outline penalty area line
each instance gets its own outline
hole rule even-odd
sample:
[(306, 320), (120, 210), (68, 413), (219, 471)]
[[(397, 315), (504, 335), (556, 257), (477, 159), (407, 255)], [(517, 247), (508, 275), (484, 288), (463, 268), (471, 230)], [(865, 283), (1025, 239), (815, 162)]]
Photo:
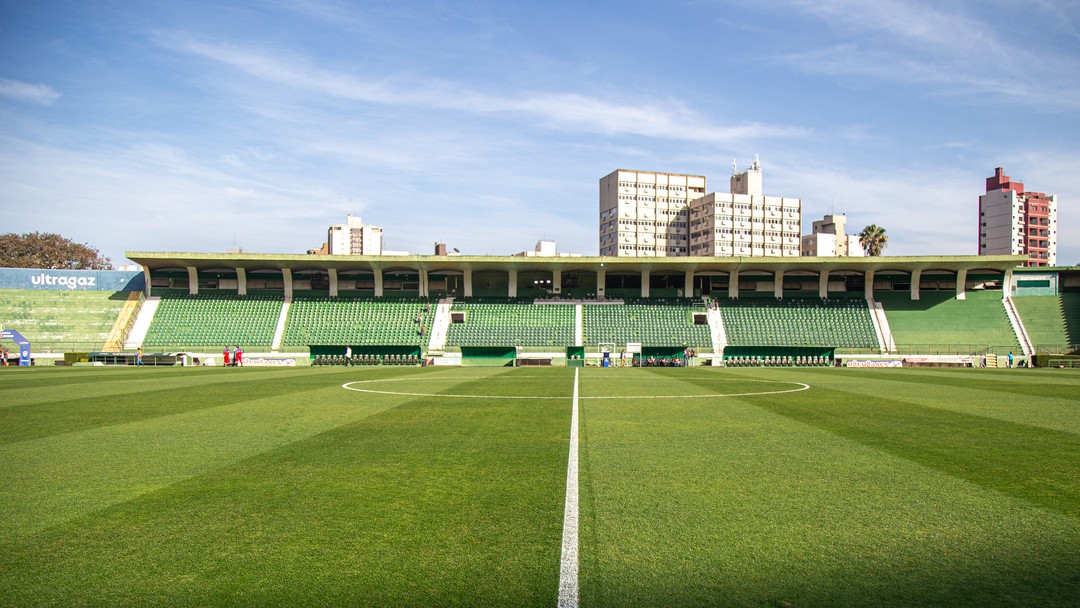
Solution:
[(558, 608), (577, 608), (579, 591), (578, 576), (578, 466), (579, 369), (575, 369), (572, 404), (571, 427), (563, 526), (558, 603)]

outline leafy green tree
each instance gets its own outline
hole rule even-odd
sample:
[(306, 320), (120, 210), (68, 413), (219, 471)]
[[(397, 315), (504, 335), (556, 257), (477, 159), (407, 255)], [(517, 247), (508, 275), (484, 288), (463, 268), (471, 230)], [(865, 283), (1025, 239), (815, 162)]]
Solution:
[(888, 240), (888, 236), (886, 233), (886, 229), (875, 224), (872, 224), (865, 227), (859, 235), (859, 242), (867, 256), (880, 256), (883, 250), (887, 246)]
[(23, 234), (7, 233), (0, 235), (0, 267), (59, 269), (82, 269), (105, 270), (112, 268), (111, 260), (101, 255), (99, 251), (85, 244), (80, 244), (56, 234), (35, 232)]

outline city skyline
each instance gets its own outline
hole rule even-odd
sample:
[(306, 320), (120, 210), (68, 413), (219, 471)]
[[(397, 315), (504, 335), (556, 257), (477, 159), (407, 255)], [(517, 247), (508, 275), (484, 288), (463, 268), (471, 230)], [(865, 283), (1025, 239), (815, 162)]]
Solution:
[(1066, 1), (1014, 5), (1004, 2), (803, 1), (646, 3), (356, 3), (310, 0), (216, 5), (49, 2), (0, 8), (0, 160), (0, 200), (6, 232), (54, 232), (96, 248), (119, 266), (125, 250), (302, 253), (325, 238), (326, 227), (350, 212), (384, 229), (385, 248), (429, 255), (436, 240), (469, 255), (510, 254), (553, 239), (562, 251), (595, 255), (597, 180), (617, 169), (709, 175), (711, 191), (724, 189), (733, 156), (742, 168), (760, 154), (766, 194), (802, 198), (804, 223), (831, 213), (846, 213), (851, 233), (872, 222), (889, 230), (888, 255), (974, 255), (978, 249), (978, 198), (996, 166), (1036, 190), (1059, 196), (1058, 264), (1080, 264), (1080, 9)]

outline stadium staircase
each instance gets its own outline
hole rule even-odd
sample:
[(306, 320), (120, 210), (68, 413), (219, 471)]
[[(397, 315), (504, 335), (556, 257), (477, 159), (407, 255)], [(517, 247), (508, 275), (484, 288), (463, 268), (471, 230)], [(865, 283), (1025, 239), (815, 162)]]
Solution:
[(128, 294), (127, 299), (124, 303), (102, 350), (104, 352), (119, 352), (123, 350), (126, 339), (132, 328), (134, 322), (137, 317), (144, 294), (140, 291), (133, 291)]
[(142, 345), (155, 315), (160, 302), (160, 297), (147, 297), (140, 307), (130, 331), (124, 343), (124, 350), (134, 350)]
[(574, 332), (574, 345), (579, 347), (584, 345), (583, 320), (584, 315), (583, 310), (584, 305), (579, 303), (575, 305)]
[(708, 306), (707, 312), (712, 342), (713, 352), (718, 355), (722, 354), (728, 343), (726, 332), (719, 309), (713, 306)]
[(1002, 299), (1002, 303), (1010, 322), (1012, 328), (1021, 347), (1022, 352), (1024, 356), (1028, 356), (1032, 355), (1034, 351), (1029, 337), (1022, 321), (1016, 309), (1012, 298), (1006, 296)]
[(288, 313), (291, 307), (291, 299), (286, 297), (281, 309), (275, 331), (271, 347), (271, 352), (278, 352), (281, 347), (284, 335)]
[(874, 299), (868, 298), (867, 304), (874, 326), (875, 332), (881, 352), (896, 352), (896, 345), (889, 324), (882, 305)]
[(435, 313), (432, 323), (431, 335), (428, 347), (428, 353), (438, 355), (444, 354), (448, 331), (451, 319), (450, 312), (454, 298), (451, 296), (439, 301), (435, 309)]

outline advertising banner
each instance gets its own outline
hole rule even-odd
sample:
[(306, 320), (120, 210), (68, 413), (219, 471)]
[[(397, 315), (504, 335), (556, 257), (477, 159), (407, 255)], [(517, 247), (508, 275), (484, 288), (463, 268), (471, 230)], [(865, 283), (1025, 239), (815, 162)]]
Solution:
[(903, 361), (899, 360), (845, 360), (844, 367), (859, 368), (896, 368), (903, 367)]
[(0, 289), (39, 290), (135, 291), (142, 291), (145, 287), (144, 274), (140, 271), (59, 270), (44, 269), (2, 268), (0, 272)]

